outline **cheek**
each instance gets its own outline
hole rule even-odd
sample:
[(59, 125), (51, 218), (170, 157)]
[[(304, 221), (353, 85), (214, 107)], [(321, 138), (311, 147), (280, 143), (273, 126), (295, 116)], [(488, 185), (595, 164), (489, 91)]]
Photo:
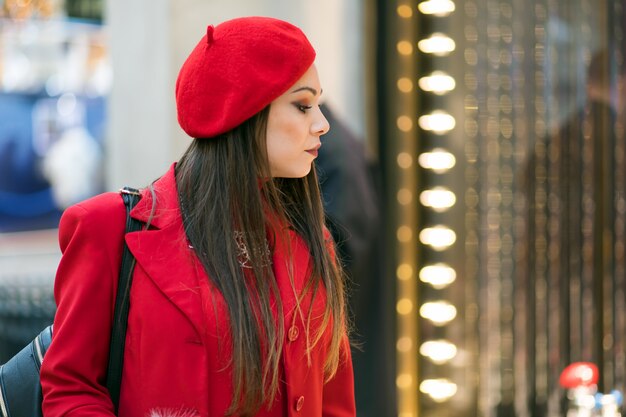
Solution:
[(288, 157), (289, 154), (297, 151), (298, 145), (302, 134), (298, 129), (298, 125), (294, 123), (290, 123), (286, 121), (282, 121), (268, 124), (267, 137), (267, 146), (268, 158), (271, 160), (276, 157), (283, 158)]
[(270, 168), (273, 172), (282, 170), (281, 168), (293, 158), (291, 154), (292, 152), (292, 147), (287, 136), (276, 132), (267, 138), (267, 155)]
[(283, 124), (280, 129), (268, 129), (267, 138), (267, 152), (269, 165), (272, 177), (286, 177), (293, 178), (302, 177), (308, 174), (311, 168), (311, 158), (304, 151), (304, 144), (306, 140), (306, 136), (296, 124)]
[(268, 136), (267, 147), (267, 153), (268, 161), (270, 165), (271, 166), (275, 165), (275, 161), (280, 160), (280, 151), (281, 147), (277, 145), (276, 140), (271, 140)]

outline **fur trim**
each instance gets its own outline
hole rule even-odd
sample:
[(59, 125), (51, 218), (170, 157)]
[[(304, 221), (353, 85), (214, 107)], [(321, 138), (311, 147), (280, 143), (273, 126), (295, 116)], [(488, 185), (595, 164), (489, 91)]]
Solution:
[(153, 408), (146, 417), (200, 417), (200, 414), (196, 410), (190, 409), (181, 408), (177, 409), (169, 408)]

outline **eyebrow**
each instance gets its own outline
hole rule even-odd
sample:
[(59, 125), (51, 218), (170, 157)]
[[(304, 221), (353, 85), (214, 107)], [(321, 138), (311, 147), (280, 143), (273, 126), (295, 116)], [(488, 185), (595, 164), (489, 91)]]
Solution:
[[(311, 87), (306, 86), (298, 88), (290, 93), (296, 93), (302, 91), (308, 91), (314, 95), (315, 96), (317, 96), (318, 93), (316, 89), (315, 89)], [(320, 92), (320, 96), (323, 91), (322, 89)]]

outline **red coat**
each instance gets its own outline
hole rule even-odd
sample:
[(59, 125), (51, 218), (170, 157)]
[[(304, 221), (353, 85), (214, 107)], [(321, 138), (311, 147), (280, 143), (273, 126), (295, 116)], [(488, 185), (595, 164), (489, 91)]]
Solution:
[[(177, 197), (173, 169), (155, 183), (157, 202), (151, 230), (129, 233), (125, 239), (136, 260), (130, 299), (130, 305), (119, 413), (119, 417), (147, 417), (154, 410), (169, 410), (207, 417), (222, 417), (231, 401), (232, 383), (229, 362), (231, 355), (227, 309), (223, 298), (211, 284), (184, 235)], [(55, 282), (55, 296), (58, 306), (54, 326), (54, 336), (41, 370), (44, 417), (77, 416), (84, 417), (113, 416), (112, 405), (105, 386), (110, 334), (125, 224), (125, 207), (118, 193), (105, 193), (67, 209), (60, 223), (59, 238), (63, 254)], [(281, 388), (279, 398), (270, 408), (264, 407), (258, 415), (265, 417), (350, 417), (355, 415), (352, 367), (349, 346), (344, 342), (341, 365), (335, 378), (324, 385), (323, 366), (326, 350), (324, 343), (318, 343), (313, 351), (310, 366), (306, 360), (304, 322), (293, 314), (295, 300), (288, 276), (284, 248), (277, 244), (273, 257), (273, 266), (283, 302), (286, 333), (282, 363)], [(310, 261), (308, 250), (302, 240), (292, 232), (291, 243), (294, 257), (296, 289), (302, 287)], [(151, 193), (145, 192), (142, 199), (132, 212), (132, 217), (144, 222), (148, 220), (152, 204)], [(315, 297), (314, 312), (324, 311), (324, 295)], [(309, 311), (306, 303), (301, 310)]]

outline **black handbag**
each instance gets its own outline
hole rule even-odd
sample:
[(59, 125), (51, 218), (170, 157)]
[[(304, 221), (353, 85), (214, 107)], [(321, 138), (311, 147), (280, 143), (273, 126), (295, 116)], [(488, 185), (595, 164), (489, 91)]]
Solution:
[[(29, 344), (7, 362), (0, 367), (0, 417), (42, 417), (42, 394), (40, 380), (40, 367), (52, 339), (53, 325), (47, 327)], [(129, 307), (129, 294), (135, 260), (124, 242), (116, 302), (110, 347), (110, 352), (107, 376), (107, 386), (116, 411), (118, 406), (123, 362), (124, 345)], [(139, 231), (143, 225), (130, 217), (130, 211), (140, 199), (139, 191), (125, 186), (120, 192), (126, 207), (126, 232)]]

